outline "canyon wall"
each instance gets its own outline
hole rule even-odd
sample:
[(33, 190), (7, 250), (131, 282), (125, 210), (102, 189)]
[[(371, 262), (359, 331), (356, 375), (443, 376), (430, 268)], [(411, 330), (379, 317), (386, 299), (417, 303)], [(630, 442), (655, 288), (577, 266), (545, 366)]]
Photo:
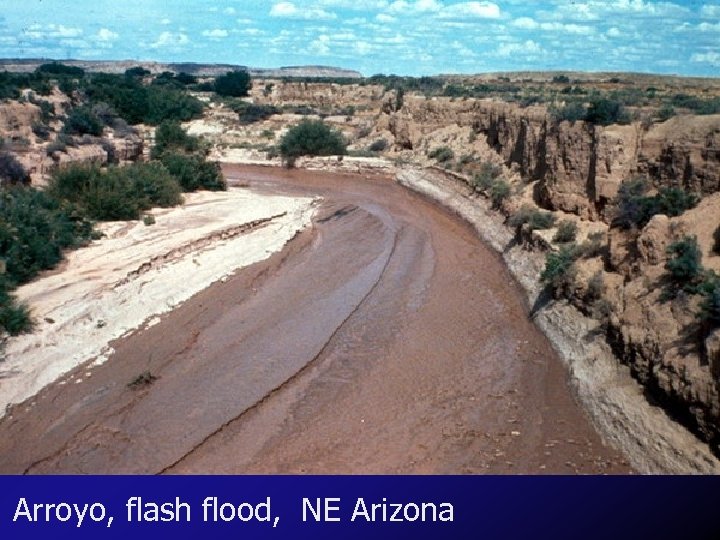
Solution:
[(674, 185), (705, 194), (720, 190), (720, 115), (699, 116), (689, 115), (678, 116), (645, 129), (639, 122), (624, 126), (614, 125), (604, 127), (580, 122), (554, 122), (543, 106), (521, 107), (515, 104), (488, 100), (458, 99), (439, 97), (406, 96), (401, 110), (379, 119), (378, 123), (394, 136), (398, 148), (410, 150), (422, 147), (424, 137), (445, 126), (471, 127), (478, 137), (487, 137), (487, 142), (503, 159), (507, 166), (517, 166), (526, 181), (539, 181), (538, 191), (541, 204), (550, 209), (573, 213), (587, 219), (601, 219), (606, 205), (615, 197), (620, 182), (635, 175), (642, 175), (652, 180), (656, 187)]

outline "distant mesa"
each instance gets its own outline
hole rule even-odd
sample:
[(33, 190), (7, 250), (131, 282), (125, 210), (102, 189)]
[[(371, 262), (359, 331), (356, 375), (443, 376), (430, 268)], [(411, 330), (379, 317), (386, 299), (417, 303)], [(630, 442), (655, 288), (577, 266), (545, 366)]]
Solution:
[(275, 68), (255, 68), (242, 65), (228, 64), (188, 63), (162, 63), (158, 62), (125, 60), (117, 61), (56, 60), (48, 59), (0, 59), (0, 71), (19, 72), (32, 72), (40, 65), (55, 61), (68, 65), (82, 68), (89, 72), (122, 73), (129, 68), (139, 66), (148, 70), (152, 73), (161, 73), (167, 71), (178, 73), (183, 72), (198, 76), (214, 76), (236, 70), (247, 70), (252, 76), (270, 78), (297, 77), (357, 78), (363, 78), (362, 74), (356, 71), (328, 66), (294, 66)]

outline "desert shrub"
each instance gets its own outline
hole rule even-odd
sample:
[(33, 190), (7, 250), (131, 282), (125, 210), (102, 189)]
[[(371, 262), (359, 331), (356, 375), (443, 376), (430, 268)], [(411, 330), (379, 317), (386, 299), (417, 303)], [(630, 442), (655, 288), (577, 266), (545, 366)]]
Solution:
[(190, 192), (202, 189), (212, 191), (222, 191), (227, 189), (226, 183), (223, 177), (218, 163), (206, 161), (202, 156), (171, 153), (166, 153), (160, 158), (163, 164), (172, 176), (176, 178), (180, 185), (183, 191)]
[(151, 152), (154, 159), (161, 155), (166, 151), (170, 150), (175, 152), (179, 151), (184, 152), (193, 152), (198, 150), (199, 146), (199, 141), (197, 137), (188, 135), (178, 122), (165, 120), (156, 128), (155, 137), (155, 145)]
[(244, 125), (262, 121), (274, 115), (279, 113), (279, 111), (275, 106), (269, 105), (258, 105), (241, 102), (241, 105), (232, 108), (238, 113), (240, 123)]
[(504, 180), (500, 179), (500, 180), (495, 181), (490, 191), (490, 199), (491, 199), (493, 208), (498, 209), (501, 207), (503, 202), (510, 196), (511, 192), (510, 185)]
[(562, 245), (558, 252), (550, 252), (546, 254), (546, 262), (545, 267), (540, 277), (541, 282), (552, 290), (553, 294), (557, 297), (562, 296), (568, 292), (574, 281), (576, 272), (574, 264), (578, 256), (578, 249), (574, 244)]
[(92, 224), (83, 215), (75, 205), (64, 203), (44, 192), (28, 187), (16, 187), (0, 190), (0, 260), (4, 261), (5, 271), (2, 277), (11, 285), (25, 283), (40, 271), (52, 267), (61, 260), (61, 249), (82, 244), (92, 237)]
[(713, 234), (713, 238), (714, 242), (713, 249), (714, 253), (719, 254), (720, 254), (720, 226), (718, 226), (714, 232)]
[(500, 176), (501, 172), (500, 168), (490, 163), (486, 162), (481, 165), (480, 171), (473, 176), (472, 184), (475, 189), (479, 191), (487, 191), (491, 189), (496, 179)]
[(578, 228), (576, 222), (566, 220), (559, 223), (557, 231), (552, 240), (559, 243), (564, 243), (571, 242), (575, 241), (577, 234)]
[(388, 142), (384, 139), (379, 139), (375, 141), (368, 147), (368, 151), (375, 152), (382, 152), (386, 150), (388, 146)]
[(434, 149), (427, 154), (429, 158), (434, 159), (440, 163), (445, 163), (451, 161), (454, 157), (454, 153), (449, 147), (443, 146)]
[(287, 133), (281, 139), (279, 148), (282, 156), (286, 159), (291, 159), (305, 155), (321, 156), (346, 154), (346, 143), (341, 133), (331, 128), (321, 121), (309, 120), (304, 120), (297, 125), (289, 129)]
[(102, 102), (108, 104), (122, 118), (132, 124), (144, 123), (156, 126), (165, 120), (188, 121), (201, 115), (204, 108), (203, 104), (193, 96), (188, 95), (185, 91), (165, 86), (150, 85), (145, 87), (138, 78), (119, 75), (100, 73), (88, 78), (83, 83), (83, 91), (90, 102), (95, 103)]
[(153, 207), (171, 207), (182, 203), (181, 187), (177, 179), (172, 176), (162, 163), (155, 161), (147, 163), (137, 163), (127, 167), (115, 169), (114, 170), (127, 175), (133, 186), (136, 197), (140, 199), (139, 207), (143, 210)]
[(687, 210), (696, 206), (699, 200), (697, 196), (675, 187), (667, 188), (661, 188), (658, 194), (653, 196), (644, 196), (647, 188), (643, 179), (637, 178), (622, 183), (619, 189), (617, 199), (617, 213), (614, 223), (623, 228), (627, 229), (633, 226), (642, 227), (656, 214), (664, 214), (670, 217), (678, 216)]
[(702, 255), (695, 236), (686, 236), (669, 245), (667, 251), (669, 258), (665, 266), (673, 285), (688, 292), (696, 292), (703, 273), (703, 268), (701, 263)]
[(557, 107), (551, 108), (551, 113), (554, 119), (558, 122), (567, 121), (571, 123), (581, 120), (585, 120), (587, 111), (581, 102), (570, 102), (561, 107)]
[(676, 113), (674, 108), (668, 104), (664, 104), (658, 111), (656, 116), (659, 122), (663, 122), (673, 117)]
[(105, 172), (96, 167), (73, 165), (59, 170), (55, 173), (48, 186), (48, 193), (57, 199), (69, 201), (81, 207), (90, 218), (98, 220), (138, 220), (141, 212), (155, 206), (173, 206), (181, 202), (178, 180), (172, 177), (162, 164), (156, 162), (135, 164), (125, 167), (111, 167)]
[(552, 82), (556, 84), (569, 84), (570, 82), (570, 78), (565, 75), (560, 74), (562, 75), (557, 75), (552, 78)]
[(66, 118), (63, 130), (66, 134), (81, 135), (87, 134), (97, 136), (101, 136), (103, 129), (103, 124), (97, 116), (93, 112), (90, 107), (84, 106), (73, 109)]
[(0, 186), (30, 183), (30, 178), (26, 170), (13, 154), (4, 151), (0, 151)]
[(5, 332), (11, 335), (17, 335), (22, 333), (29, 332), (32, 328), (32, 322), (28, 308), (23, 304), (18, 305), (14, 296), (9, 293), (4, 285), (0, 284), (0, 333)]
[(597, 98), (591, 102), (584, 119), (588, 122), (600, 125), (621, 124), (625, 124), (630, 122), (630, 118), (623, 106), (622, 103), (616, 100), (605, 98)]
[(534, 207), (525, 204), (521, 209), (511, 216), (509, 220), (509, 224), (517, 228), (527, 224), (530, 231), (544, 229), (548, 229), (554, 226), (556, 219), (552, 213), (540, 210)]
[(147, 214), (143, 216), (143, 222), (145, 226), (150, 226), (156, 223), (156, 220), (154, 216), (150, 214)]
[(711, 328), (715, 328), (720, 327), (720, 278), (717, 274), (711, 273), (702, 285), (701, 291), (703, 295), (703, 299), (700, 306), (700, 311), (699, 315), (702, 322), (707, 326)]
[(232, 71), (224, 75), (217, 77), (214, 85), (214, 89), (217, 94), (223, 96), (240, 97), (248, 95), (248, 93), (252, 86), (250, 76), (247, 71)]

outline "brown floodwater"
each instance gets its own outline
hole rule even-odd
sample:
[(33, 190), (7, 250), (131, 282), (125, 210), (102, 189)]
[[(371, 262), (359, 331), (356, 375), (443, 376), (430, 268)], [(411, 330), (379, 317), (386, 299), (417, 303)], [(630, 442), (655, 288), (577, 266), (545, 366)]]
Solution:
[(323, 196), (314, 227), (299, 234), (279, 253), (203, 290), (153, 326), (114, 342), (115, 354), (80, 385), (50, 385), (33, 398), (34, 407), (16, 406), (0, 422), (0, 473), (626, 473), (630, 471), (622, 455), (603, 444), (572, 395), (563, 365), (543, 334), (531, 323), (522, 293), (499, 258), (470, 227), (448, 211), (384, 178), (234, 166), (224, 167), (230, 182), (264, 193)]

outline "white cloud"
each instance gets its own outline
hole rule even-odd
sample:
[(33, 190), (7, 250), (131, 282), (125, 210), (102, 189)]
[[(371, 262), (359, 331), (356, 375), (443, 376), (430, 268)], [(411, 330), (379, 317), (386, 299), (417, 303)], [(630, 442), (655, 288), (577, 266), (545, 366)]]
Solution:
[(119, 34), (109, 29), (105, 28), (101, 28), (94, 37), (99, 41), (104, 42), (110, 42), (119, 38)]
[(544, 53), (544, 49), (536, 42), (532, 40), (528, 40), (523, 43), (505, 43), (500, 45), (496, 51), (496, 55), (501, 57), (520, 56), (532, 56)]
[(700, 13), (702, 17), (713, 18), (720, 17), (720, 5), (704, 5), (701, 10)]
[(236, 14), (236, 11), (234, 7), (226, 7), (223, 11), (224, 14), (228, 15), (232, 15)]
[(24, 30), (24, 36), (35, 39), (58, 38), (77, 38), (83, 34), (83, 30), (79, 28), (67, 27), (63, 25), (50, 24), (45, 26), (36, 23), (29, 26)]
[(500, 8), (496, 3), (486, 2), (471, 1), (448, 5), (441, 11), (440, 16), (448, 18), (474, 18), (495, 19), (500, 18), (501, 14)]
[(392, 23), (396, 21), (396, 17), (383, 13), (381, 13), (376, 16), (376, 20), (383, 23)]
[(178, 47), (189, 43), (189, 39), (187, 35), (183, 33), (176, 33), (165, 31), (160, 34), (155, 42), (150, 45), (151, 48), (155, 48)]
[(720, 22), (716, 24), (714, 24), (703, 22), (698, 27), (698, 29), (702, 32), (720, 32)]
[(319, 8), (300, 9), (291, 2), (280, 2), (273, 5), (270, 11), (270, 16), (274, 17), (296, 19), (314, 20), (325, 19), (335, 19), (337, 15)]
[(593, 33), (593, 29), (591, 26), (572, 23), (567, 24), (559, 22), (538, 22), (531, 18), (527, 17), (521, 17), (510, 23), (515, 27), (527, 30), (539, 30), (553, 32), (580, 34), (589, 34)]
[(617, 27), (612, 27), (605, 33), (610, 37), (620, 37), (623, 35)]
[(712, 51), (705, 53), (696, 53), (691, 56), (691, 61), (698, 63), (707, 63), (712, 65), (716, 67), (720, 67), (720, 52)]
[(225, 38), (229, 36), (228, 31), (221, 29), (214, 29), (210, 30), (206, 30), (201, 33), (205, 37), (216, 39)]
[(161, 25), (169, 25), (172, 23), (171, 19), (167, 18), (163, 18), (160, 22)]

